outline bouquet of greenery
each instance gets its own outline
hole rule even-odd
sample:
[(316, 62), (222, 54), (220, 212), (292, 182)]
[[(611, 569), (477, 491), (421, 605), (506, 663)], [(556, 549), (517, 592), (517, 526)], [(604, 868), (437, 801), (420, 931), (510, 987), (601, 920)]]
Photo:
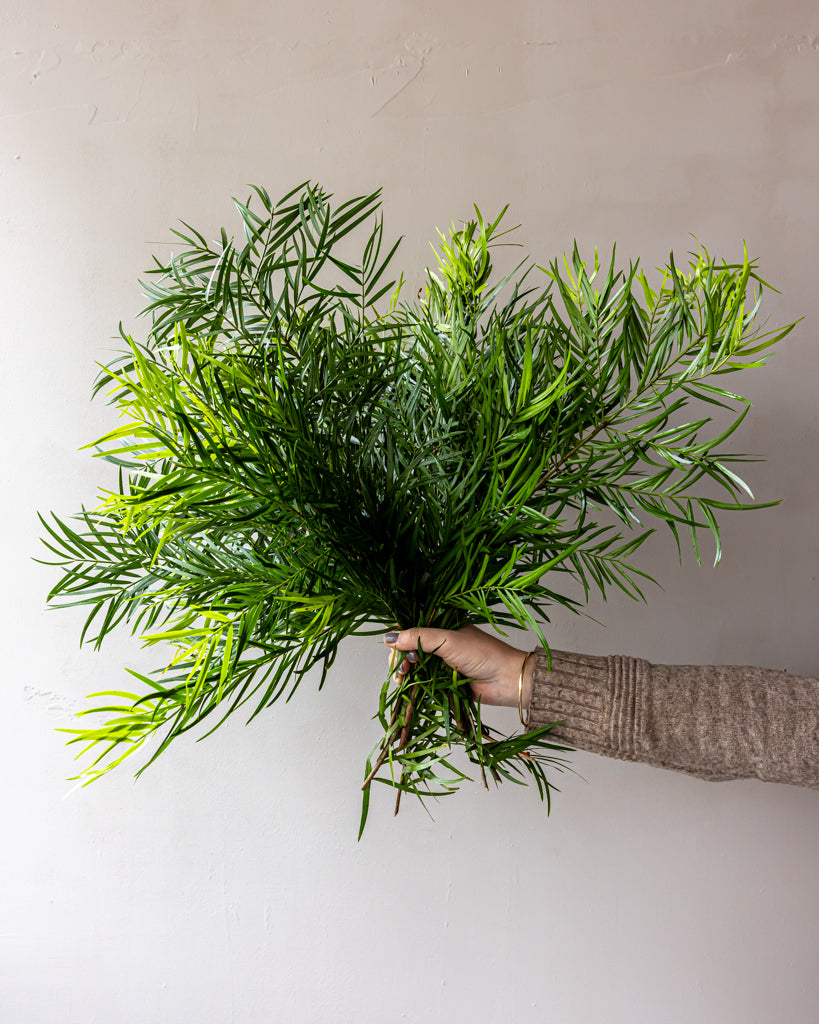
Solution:
[[(378, 192), (333, 206), (330, 194), (308, 183), (274, 203), (261, 187), (237, 207), (245, 234), (239, 243), (223, 229), (216, 244), (185, 224), (179, 253), (150, 269), (147, 336), (140, 342), (120, 330), (125, 347), (96, 379), (123, 421), (96, 443), (97, 455), (118, 468), (118, 481), (97, 506), (70, 519), (41, 519), (62, 577), (48, 596), (53, 605), (89, 608), (80, 640), (98, 647), (118, 624), (172, 653), (151, 676), (133, 672), (141, 692), (112, 690), (83, 715), (105, 713), (107, 721), (67, 731), (94, 758), (79, 776), (92, 781), (152, 739), (150, 764), (174, 738), (206, 721), (214, 729), (239, 708), (254, 716), (294, 690), (314, 668), (321, 688), (344, 639), (415, 624), (455, 628), (471, 623), (532, 629), (548, 650), (542, 627), (551, 606), (582, 610), (578, 594), (615, 587), (638, 599), (647, 576), (632, 560), (656, 520), (666, 525), (677, 544), (686, 530), (699, 561), (700, 532), (710, 530), (720, 559), (718, 512), (760, 507), (732, 467), (748, 457), (721, 450), (748, 411), (749, 401), (721, 386), (724, 376), (762, 363), (767, 349), (791, 330), (756, 325), (763, 283), (746, 253), (740, 264), (718, 262), (700, 248), (682, 270), (671, 260), (654, 286), (634, 262), (625, 270), (585, 263), (578, 252), (544, 268), (525, 261), (495, 280), (490, 251), (508, 233), (480, 215), (440, 239), (436, 265), (414, 301), (405, 301), (387, 272), (398, 244), (385, 245)], [(372, 780), (422, 797), (452, 792), (467, 775), (451, 758), (461, 747), (484, 780), (535, 781), (542, 799), (550, 796), (546, 769), (566, 749), (549, 741), (548, 728), (505, 737), (487, 726), (467, 684), (433, 655), (420, 651), (411, 676), (384, 681), (376, 711), (382, 734), (365, 763), (363, 830)], [(355, 230), (364, 231), (363, 246), (354, 256)]]

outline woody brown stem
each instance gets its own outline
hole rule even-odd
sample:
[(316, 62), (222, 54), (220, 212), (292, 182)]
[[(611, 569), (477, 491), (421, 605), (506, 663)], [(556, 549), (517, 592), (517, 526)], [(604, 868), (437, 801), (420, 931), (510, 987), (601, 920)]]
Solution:
[[(406, 702), (403, 706), (399, 698), (396, 702), (387, 732), (382, 740), (382, 750), (374, 766), (362, 784), (362, 791), (367, 789), (390, 754), (390, 748), (394, 743), (396, 752), (404, 748), (409, 740), (414, 709), (414, 705), (420, 685), (415, 683)], [(404, 722), (399, 734), (396, 730), (391, 736), (389, 730), (392, 729), (398, 719), (402, 706), (405, 710)]]
[(375, 765), (364, 781), (361, 787), (362, 791), (367, 789), (373, 779), (387, 758), (389, 753), (389, 743), (384, 748)]
[(405, 747), (409, 739), (414, 708), (415, 699), (416, 699), (420, 684), (415, 684), (410, 694), (407, 704), (403, 727), (401, 731), (401, 737), (396, 749), (400, 750)]

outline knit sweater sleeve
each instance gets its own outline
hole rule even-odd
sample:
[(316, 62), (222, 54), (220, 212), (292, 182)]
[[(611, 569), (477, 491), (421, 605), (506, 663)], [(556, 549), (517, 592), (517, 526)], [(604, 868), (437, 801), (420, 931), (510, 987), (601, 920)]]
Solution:
[(752, 777), (819, 788), (819, 679), (795, 676), (782, 671), (736, 666), (658, 666), (641, 659), (621, 656), (598, 657), (551, 650), (551, 663), (543, 648), (535, 652), (533, 680), (527, 725), (531, 729), (558, 722), (550, 735), (571, 746), (613, 757), (685, 772), (711, 781)]

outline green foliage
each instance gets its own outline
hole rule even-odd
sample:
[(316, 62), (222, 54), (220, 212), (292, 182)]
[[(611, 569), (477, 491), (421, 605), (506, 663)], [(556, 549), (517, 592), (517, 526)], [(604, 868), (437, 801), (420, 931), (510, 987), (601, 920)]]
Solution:
[[(385, 247), (378, 192), (334, 207), (321, 188), (304, 184), (275, 204), (261, 187), (238, 209), (245, 235), (239, 242), (224, 231), (215, 245), (185, 224), (179, 253), (150, 271), (147, 337), (141, 342), (123, 333), (124, 349), (95, 383), (117, 408), (122, 423), (96, 442), (97, 455), (118, 468), (118, 484), (93, 511), (43, 521), (47, 544), (63, 574), (48, 598), (56, 606), (84, 605), (89, 611), (81, 639), (98, 647), (118, 624), (173, 655), (150, 677), (133, 672), (140, 690), (100, 693), (104, 723), (66, 731), (93, 758), (80, 777), (92, 781), (152, 739), (149, 764), (174, 738), (204, 722), (214, 728), (240, 708), (252, 719), (318, 669), (322, 685), (344, 639), (417, 623), (452, 628), (474, 623), (533, 629), (546, 646), (541, 626), (553, 605), (581, 610), (571, 592), (616, 589), (641, 600), (647, 576), (632, 560), (656, 520), (667, 525), (679, 546), (683, 527), (699, 560), (702, 531), (712, 534), (720, 560), (719, 512), (759, 507), (732, 467), (747, 457), (722, 450), (750, 404), (721, 386), (722, 376), (763, 363), (767, 350), (793, 327), (766, 330), (755, 322), (764, 285), (748, 255), (738, 264), (718, 262), (700, 248), (682, 271), (671, 261), (653, 286), (635, 263), (626, 270), (586, 263), (577, 252), (542, 269), (525, 261), (503, 279), (493, 277), (491, 250), (506, 233), (480, 215), (442, 239), (419, 300), (404, 303), (388, 269), (398, 243)], [(433, 656), (422, 654), (405, 682), (385, 681), (376, 710), (383, 735), (366, 762), (362, 830), (372, 779), (417, 795), (450, 793), (466, 776), (450, 759), (461, 746), (484, 780), (535, 781), (542, 798), (551, 795), (545, 769), (566, 749), (548, 741), (549, 728), (504, 738), (486, 727), (468, 686)], [(360, 258), (347, 256), (357, 228), (365, 234)], [(703, 411), (718, 406), (719, 426)]]

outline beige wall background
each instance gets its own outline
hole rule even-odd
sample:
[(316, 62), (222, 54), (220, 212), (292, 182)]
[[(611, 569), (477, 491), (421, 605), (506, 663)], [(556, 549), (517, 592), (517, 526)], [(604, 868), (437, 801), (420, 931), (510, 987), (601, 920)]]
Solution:
[(0, 845), (0, 1018), (13, 1024), (227, 1024), (231, 1022), (558, 1022), (562, 1024), (812, 1024), (819, 1004), (819, 793), (757, 783), (712, 784), (578, 753), (549, 819), (532, 791), (470, 787), (434, 808), (434, 822), (408, 800), (394, 821), (388, 793), (379, 794), (364, 841), (357, 845), (358, 791), (384, 659), (376, 642), (350, 643), (321, 695), (311, 686), (248, 728), (232, 723), (202, 744), (178, 742), (136, 785), (127, 771), (69, 795), (73, 765), (58, 733), (89, 692), (119, 684), (122, 664), (151, 664), (126, 635), (99, 655), (77, 649), (80, 617), (43, 611), (53, 572), (30, 561), (38, 553), (36, 508), (69, 513), (107, 481), (104, 468), (76, 450), (111, 423), (108, 409), (88, 403), (95, 360), (105, 360), (120, 319), (130, 324), (142, 303), (137, 280), (180, 217), (210, 232), (233, 220), (229, 199), (257, 181), (277, 194), (310, 177), (344, 197), (383, 185), (388, 230), (406, 235), (400, 258), (410, 283), (421, 278), (434, 228), (469, 214), (473, 201), (490, 214), (508, 201), (522, 240), (542, 263), (577, 241), (656, 263), (698, 239), (730, 260), (744, 241), (781, 292), (767, 306), (774, 320), (806, 318), (769, 365), (743, 382), (756, 404), (738, 444), (769, 459), (749, 471), (757, 496), (783, 505), (726, 522), (724, 563), (716, 570), (677, 558), (664, 537), (645, 551), (644, 564), (665, 582), (646, 607), (616, 600), (589, 609), (599, 622), (555, 616), (550, 635), (557, 648), (636, 655), (669, 663), (753, 663), (819, 676), (817, 640), (817, 237), (819, 233), (819, 7), (805, 0), (465, 2), (263, 2), (44, 0), (25, 6), (0, 6), (0, 439), (3, 585), (0, 589), (3, 841)]

